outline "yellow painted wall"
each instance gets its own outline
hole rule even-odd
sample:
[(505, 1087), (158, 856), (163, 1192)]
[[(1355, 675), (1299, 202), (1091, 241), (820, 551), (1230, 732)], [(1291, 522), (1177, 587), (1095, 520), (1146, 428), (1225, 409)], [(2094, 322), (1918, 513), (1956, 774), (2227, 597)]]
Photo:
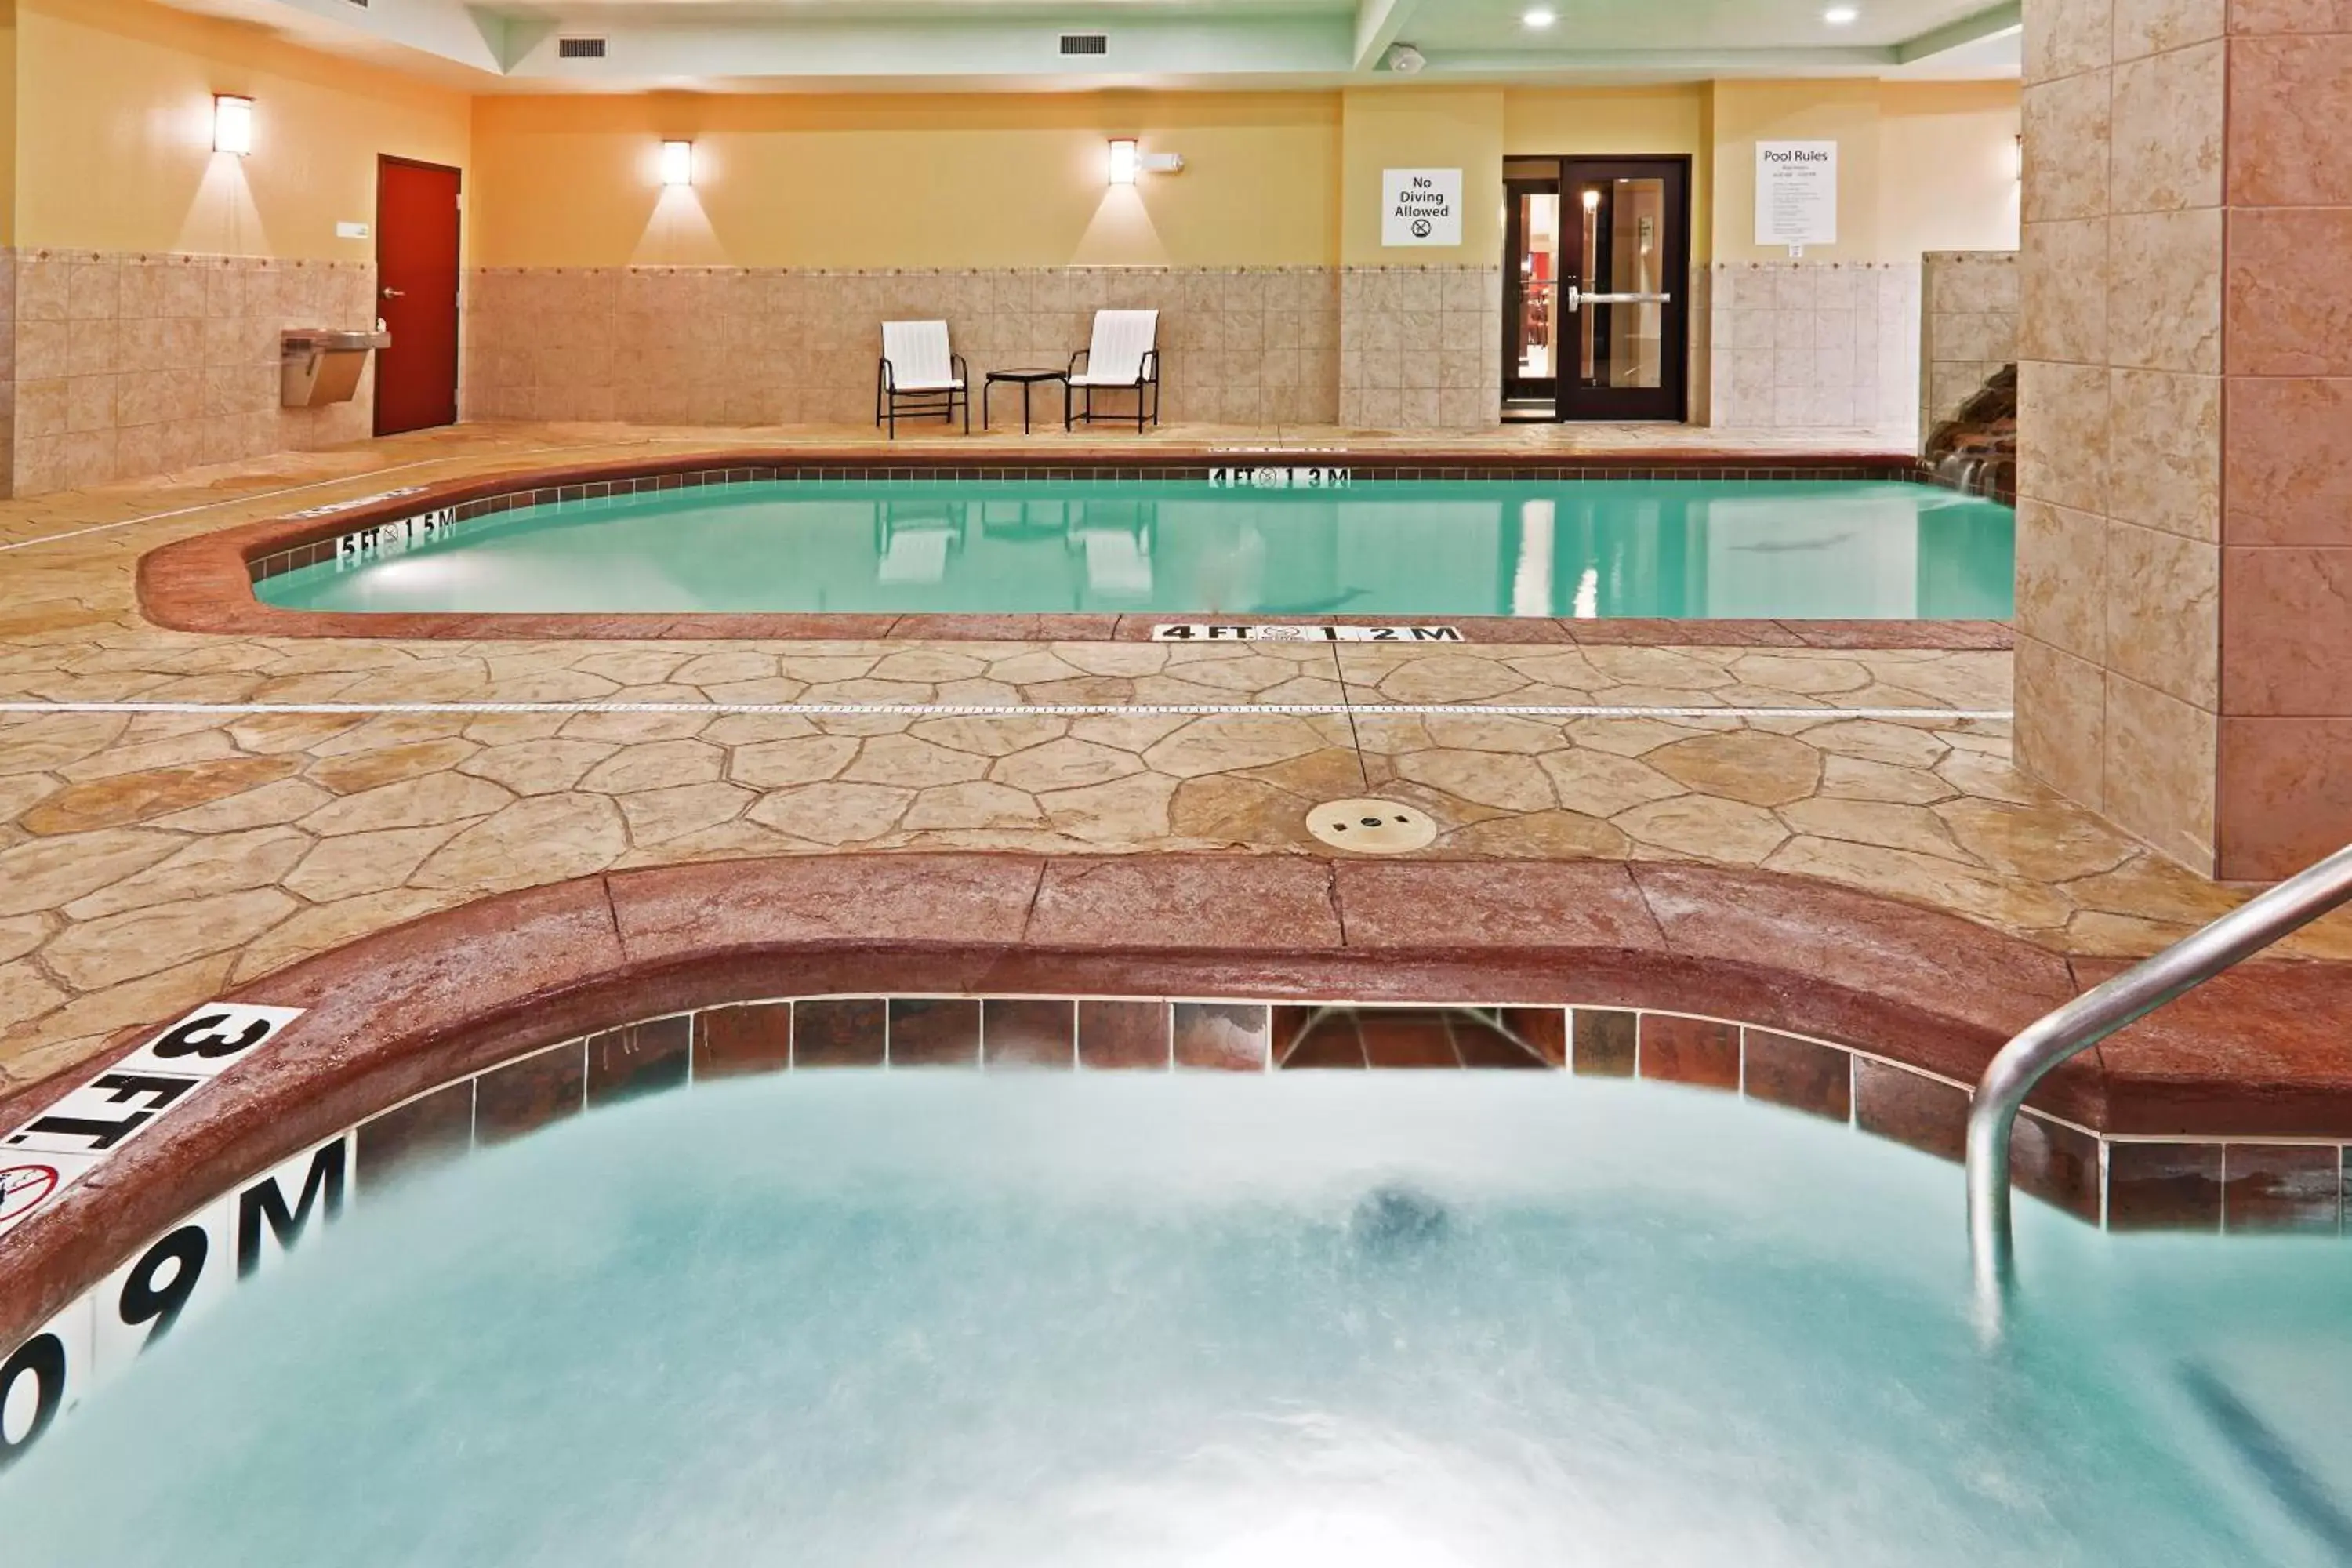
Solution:
[(0, 0), (0, 246), (14, 246), (16, 239), (16, 0)]
[[(1499, 265), (1502, 247), (1502, 161), (1505, 141), (1505, 91), (1499, 88), (1466, 89), (1406, 87), (1352, 89), (1344, 94), (1343, 211), (1339, 258), (1347, 266)], [(1465, 173), (1462, 246), (1386, 247), (1381, 243), (1383, 171), (1390, 168), (1461, 167)]]
[[(336, 238), (337, 220), (373, 221), (379, 153), (463, 167), (467, 162), (472, 107), (467, 97), (414, 79), (286, 45), (255, 27), (189, 15), (136, 0), (16, 0), (16, 243), (26, 247), (267, 255), (289, 258), (368, 259), (374, 242)], [(256, 151), (245, 159), (211, 152), (213, 95), (240, 92), (257, 100)]]
[(1642, 89), (1512, 89), (1505, 98), (1505, 151), (1507, 155), (1590, 155), (1681, 154), (1692, 157), (1693, 258), (1703, 262), (1711, 255), (1712, 160), (1708, 155), (1710, 100), (1706, 84), (1693, 83)]
[[(0, 83), (13, 84), (15, 112), (1, 113), (0, 244), (356, 259), (373, 254), (373, 241), (335, 238), (337, 220), (372, 220), (379, 153), (467, 168), (469, 257), (478, 265), (1009, 266), (1108, 265), (1493, 264), (1500, 251), (1500, 162), (1506, 154), (1686, 153), (1694, 156), (1694, 254), (1701, 259), (1770, 259), (1752, 235), (1753, 143), (1759, 137), (1828, 137), (1841, 142), (1841, 240), (1822, 258), (1907, 260), (1922, 250), (2015, 246), (2017, 90), (2011, 83), (1716, 82), (1627, 89), (1383, 85), (1338, 92), (997, 95), (684, 95), (469, 98), (399, 74), (299, 49), (252, 27), (131, 0), (0, 0)], [(1465, 179), (1464, 245), (1390, 249), (1380, 245), (1381, 172), (1394, 166), (1461, 166)], [(1186, 172), (1112, 189), (1103, 180), (1106, 142), (1120, 134), (1186, 157)], [(211, 99), (215, 91), (247, 92), (258, 101), (257, 151), (242, 161), (210, 152)], [(697, 186), (664, 192), (654, 176), (656, 142), (672, 135), (698, 142)]]
[(2020, 115), (2019, 87), (2010, 82), (1801, 81), (1712, 83), (1715, 257), (1722, 261), (1784, 258), (1786, 251), (1753, 244), (1754, 143), (1760, 139), (1832, 139), (1840, 142), (1838, 242), (1808, 248), (1808, 258), (1915, 262), (1924, 249), (2011, 249), (2017, 245), (2017, 194), (2012, 158)]
[(2014, 82), (1888, 83), (1882, 97), (1881, 246), (1888, 259), (1909, 259), (1928, 250), (2014, 250), (2019, 243), (2021, 183), (2017, 180), (2016, 140), (2021, 129), (2020, 90)]
[[(827, 267), (1328, 264), (1337, 251), (1339, 116), (1336, 94), (1108, 94), (1072, 95), (485, 97), (475, 104), (477, 264), (491, 266), (668, 264)], [(1132, 189), (1106, 184), (1107, 143), (1112, 136), (1138, 136), (1146, 151), (1178, 152), (1187, 162), (1180, 175), (1145, 174)], [(697, 184), (664, 191), (655, 177), (657, 142), (667, 137), (696, 142)]]
[(1833, 140), (1839, 143), (1837, 242), (1807, 247), (1807, 259), (1879, 260), (1879, 117), (1880, 82), (1867, 80), (1719, 81), (1713, 84), (1714, 259), (1720, 261), (1786, 259), (1787, 248), (1754, 245), (1755, 144), (1759, 140)]

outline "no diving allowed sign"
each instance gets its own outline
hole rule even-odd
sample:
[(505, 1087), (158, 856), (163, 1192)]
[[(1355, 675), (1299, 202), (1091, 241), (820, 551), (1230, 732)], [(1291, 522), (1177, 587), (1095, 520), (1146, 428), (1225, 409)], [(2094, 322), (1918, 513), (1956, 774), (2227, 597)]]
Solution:
[(1463, 171), (1459, 168), (1444, 169), (1384, 169), (1381, 245), (1385, 247), (1459, 247), (1462, 243)]

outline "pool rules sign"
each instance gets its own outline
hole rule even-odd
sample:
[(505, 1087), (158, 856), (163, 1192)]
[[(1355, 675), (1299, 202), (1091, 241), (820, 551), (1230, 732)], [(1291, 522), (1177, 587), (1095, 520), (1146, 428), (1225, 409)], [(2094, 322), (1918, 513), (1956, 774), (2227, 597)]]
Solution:
[(1384, 169), (1382, 241), (1384, 247), (1458, 247), (1462, 242), (1462, 169)]
[(1837, 237), (1837, 189), (1838, 143), (1833, 141), (1759, 141), (1757, 150), (1754, 243), (1759, 246), (1798, 246), (1834, 244)]

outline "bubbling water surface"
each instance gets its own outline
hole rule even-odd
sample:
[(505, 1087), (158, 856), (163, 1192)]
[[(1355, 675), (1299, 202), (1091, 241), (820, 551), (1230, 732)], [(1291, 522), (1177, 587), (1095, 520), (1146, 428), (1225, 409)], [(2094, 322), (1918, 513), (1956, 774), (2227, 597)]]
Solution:
[[(2024, 1311), (2005, 1344), (1984, 1348), (1968, 1316), (1957, 1170), (1845, 1129), (1694, 1090), (1538, 1075), (1340, 1075), (1254, 1079), (814, 1073), (703, 1086), (584, 1118), (369, 1198), (281, 1269), (183, 1330), (64, 1421), (0, 1483), (8, 1568), (145, 1564), (956, 1565), (960, 1568), (1412, 1568), (2316, 1563), (2338, 1561), (2310, 1513), (2341, 1497), (2342, 1393), (2352, 1391), (2352, 1261), (2336, 1242), (2107, 1237), (2023, 1205)], [(2227, 1388), (2276, 1452), (2211, 1419), (2212, 1384)], [(2276, 1466), (2307, 1464), (2297, 1495)]]

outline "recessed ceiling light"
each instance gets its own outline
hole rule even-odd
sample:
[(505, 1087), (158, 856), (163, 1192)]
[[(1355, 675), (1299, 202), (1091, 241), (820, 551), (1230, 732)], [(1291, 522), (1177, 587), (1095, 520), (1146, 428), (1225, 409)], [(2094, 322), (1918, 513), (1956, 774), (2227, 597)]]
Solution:
[(1859, 16), (1858, 8), (1851, 5), (1833, 5), (1823, 12), (1823, 22), (1832, 26), (1847, 26), (1857, 20)]
[(1551, 27), (1558, 18), (1556, 13), (1549, 8), (1538, 7), (1527, 11), (1522, 17), (1523, 24), (1529, 28), (1540, 29)]

